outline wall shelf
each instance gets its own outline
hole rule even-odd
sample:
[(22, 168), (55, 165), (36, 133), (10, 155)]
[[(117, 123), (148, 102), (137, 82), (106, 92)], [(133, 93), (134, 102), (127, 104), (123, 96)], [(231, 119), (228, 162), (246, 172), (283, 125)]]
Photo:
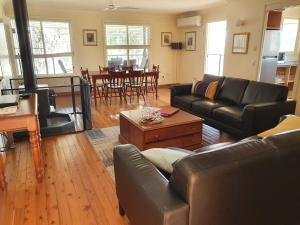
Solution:
[(278, 65), (277, 67), (276, 80), (276, 84), (284, 85), (288, 87), (289, 89), (289, 96), (290, 98), (292, 94), (294, 89), (294, 86), (296, 78), (297, 70), (298, 66), (296, 65), (291, 65), (286, 64), (282, 65)]

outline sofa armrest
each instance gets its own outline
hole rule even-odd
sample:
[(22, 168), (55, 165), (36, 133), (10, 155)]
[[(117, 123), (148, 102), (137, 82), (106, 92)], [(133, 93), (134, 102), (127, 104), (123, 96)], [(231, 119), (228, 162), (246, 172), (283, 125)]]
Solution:
[(187, 225), (189, 216), (189, 205), (181, 199), (169, 186), (168, 180), (157, 170), (155, 166), (146, 159), (134, 145), (119, 145), (114, 150), (114, 163), (116, 187), (117, 195), (121, 206), (127, 215), (132, 225)]
[(283, 121), (291, 116), (295, 116), (292, 114), (287, 114), (289, 115), (284, 115), (280, 117), (280, 119), (279, 123), (283, 122)]
[(290, 100), (283, 102), (279, 102), (259, 103), (246, 105), (244, 109), (242, 117), (246, 124), (245, 126), (249, 129), (250, 133), (247, 135), (255, 135), (259, 133), (272, 128), (276, 126), (280, 120), (280, 117), (287, 114), (294, 114), (296, 106), (296, 101)]
[(191, 95), (192, 84), (184, 84), (180, 85), (176, 85), (171, 87), (171, 98), (172, 96), (187, 95)]

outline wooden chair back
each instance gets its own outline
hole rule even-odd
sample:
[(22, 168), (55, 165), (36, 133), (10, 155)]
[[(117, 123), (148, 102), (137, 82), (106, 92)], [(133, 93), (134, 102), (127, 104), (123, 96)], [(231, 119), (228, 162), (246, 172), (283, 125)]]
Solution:
[(126, 75), (126, 71), (109, 71), (109, 82), (110, 86), (123, 86), (125, 80), (127, 76)]
[(85, 69), (85, 71), (82, 67), (80, 68), (81, 74), (83, 79), (89, 81), (87, 82), (91, 83), (91, 80), (88, 69)]
[(160, 66), (158, 65), (154, 65), (153, 63), (152, 70), (154, 72), (159, 72)]
[(142, 71), (131, 71), (129, 74), (129, 81), (131, 86), (134, 85), (142, 86), (144, 81), (144, 72)]

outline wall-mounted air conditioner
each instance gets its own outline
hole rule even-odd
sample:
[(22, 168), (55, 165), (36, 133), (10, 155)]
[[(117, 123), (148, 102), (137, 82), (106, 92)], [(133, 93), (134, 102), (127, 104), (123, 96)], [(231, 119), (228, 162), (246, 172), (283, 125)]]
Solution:
[(192, 17), (178, 18), (177, 21), (177, 26), (180, 28), (194, 27), (198, 27), (201, 26), (201, 16), (190, 16)]

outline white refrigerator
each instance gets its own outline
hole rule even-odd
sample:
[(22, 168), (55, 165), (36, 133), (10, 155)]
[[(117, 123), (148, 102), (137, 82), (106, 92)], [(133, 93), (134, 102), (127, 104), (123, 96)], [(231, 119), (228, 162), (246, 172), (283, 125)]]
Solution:
[(280, 47), (280, 31), (276, 30), (267, 30), (265, 36), (263, 50), (262, 63), (261, 68), (260, 81), (274, 84), (276, 75), (278, 60), (278, 55)]

